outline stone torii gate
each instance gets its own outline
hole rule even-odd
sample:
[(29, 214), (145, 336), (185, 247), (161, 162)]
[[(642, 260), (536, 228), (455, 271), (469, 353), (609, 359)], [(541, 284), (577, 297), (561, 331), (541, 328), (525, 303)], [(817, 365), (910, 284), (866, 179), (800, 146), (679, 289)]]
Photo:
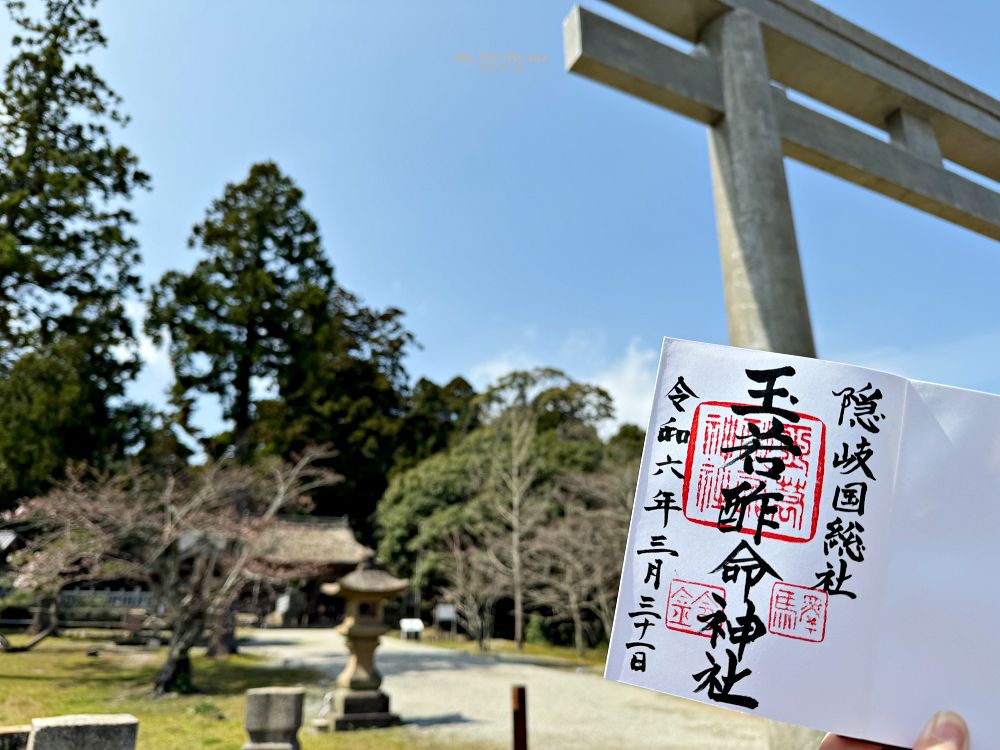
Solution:
[[(783, 161), (785, 155), (1000, 241), (1000, 194), (945, 167), (944, 159), (1000, 182), (1000, 102), (807, 0), (609, 0), (612, 4), (697, 46), (689, 55), (576, 6), (563, 23), (566, 69), (710, 125), (710, 154), (730, 339), (732, 345), (809, 356), (815, 353)], [(787, 97), (789, 88), (888, 133), (884, 141)]]

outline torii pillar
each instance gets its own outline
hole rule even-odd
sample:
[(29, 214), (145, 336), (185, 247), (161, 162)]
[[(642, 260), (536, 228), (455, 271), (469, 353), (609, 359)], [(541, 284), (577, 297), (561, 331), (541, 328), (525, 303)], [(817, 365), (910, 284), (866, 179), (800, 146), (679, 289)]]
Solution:
[(738, 9), (722, 15), (709, 25), (702, 40), (719, 65), (725, 116), (709, 130), (711, 168), (730, 343), (735, 346), (812, 357), (816, 356), (788, 189), (780, 135), (760, 23), (752, 13)]

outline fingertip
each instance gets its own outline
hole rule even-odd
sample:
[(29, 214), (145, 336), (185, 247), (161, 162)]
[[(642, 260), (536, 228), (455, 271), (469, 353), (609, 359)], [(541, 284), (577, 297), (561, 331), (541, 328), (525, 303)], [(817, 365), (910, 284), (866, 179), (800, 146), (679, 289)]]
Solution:
[(966, 722), (958, 713), (951, 711), (942, 711), (933, 715), (924, 728), (914, 750), (968, 750), (969, 744), (969, 732)]

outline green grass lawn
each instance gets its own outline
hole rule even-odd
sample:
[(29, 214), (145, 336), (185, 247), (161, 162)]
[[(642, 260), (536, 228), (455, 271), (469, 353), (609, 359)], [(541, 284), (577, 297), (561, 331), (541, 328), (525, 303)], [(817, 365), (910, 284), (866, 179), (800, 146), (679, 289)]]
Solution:
[[(247, 739), (243, 726), (245, 689), (273, 685), (304, 685), (320, 693), (320, 674), (304, 669), (274, 668), (252, 656), (237, 656), (219, 661), (194, 655), (194, 678), (200, 694), (151, 698), (152, 681), (164, 653), (116, 646), (107, 643), (70, 639), (49, 639), (27, 653), (0, 654), (0, 725), (28, 724), (33, 717), (81, 713), (131, 713), (140, 719), (138, 750), (177, 750), (195, 748), (238, 750)], [(304, 728), (300, 734), (303, 750), (327, 750), (353, 748), (372, 750), (392, 750), (466, 747), (418, 736), (406, 727), (392, 729), (317, 735)], [(100, 656), (88, 657), (85, 652), (92, 647), (100, 650)], [(14, 644), (24, 640), (13, 636)]]

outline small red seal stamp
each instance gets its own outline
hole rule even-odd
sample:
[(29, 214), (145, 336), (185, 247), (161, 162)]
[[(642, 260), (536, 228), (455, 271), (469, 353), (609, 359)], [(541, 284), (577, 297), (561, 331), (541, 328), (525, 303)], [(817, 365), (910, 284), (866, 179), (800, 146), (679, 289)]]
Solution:
[(705, 625), (704, 621), (699, 621), (698, 616), (706, 617), (721, 608), (713, 594), (725, 599), (725, 589), (715, 586), (675, 579), (671, 581), (668, 598), (666, 624), (669, 629), (702, 636), (709, 637), (709, 633), (701, 631)]
[[(743, 483), (763, 493), (775, 493), (781, 496), (771, 504), (777, 509), (769, 518), (779, 524), (777, 528), (764, 528), (761, 537), (794, 542), (807, 542), (815, 536), (819, 514), (823, 480), (825, 447), (825, 425), (816, 417), (799, 413), (800, 420), (794, 423), (782, 421), (784, 435), (791, 439), (799, 451), (766, 449), (766, 445), (784, 445), (773, 441), (753, 450), (752, 460), (773, 467), (773, 461), (780, 459), (784, 467), (777, 479), (758, 473), (748, 473), (739, 449), (756, 435), (767, 435), (773, 426), (772, 418), (765, 414), (735, 415), (732, 410), (733, 403), (703, 402), (695, 409), (688, 447), (683, 488), (683, 510), (685, 517), (696, 523), (714, 526), (719, 524), (724, 501), (723, 490), (736, 487)], [(760, 500), (749, 505), (741, 532), (751, 535), (755, 533), (760, 512)]]
[(827, 616), (828, 594), (823, 591), (778, 581), (773, 586), (770, 600), (769, 631), (777, 635), (800, 640), (819, 642), (824, 641)]

